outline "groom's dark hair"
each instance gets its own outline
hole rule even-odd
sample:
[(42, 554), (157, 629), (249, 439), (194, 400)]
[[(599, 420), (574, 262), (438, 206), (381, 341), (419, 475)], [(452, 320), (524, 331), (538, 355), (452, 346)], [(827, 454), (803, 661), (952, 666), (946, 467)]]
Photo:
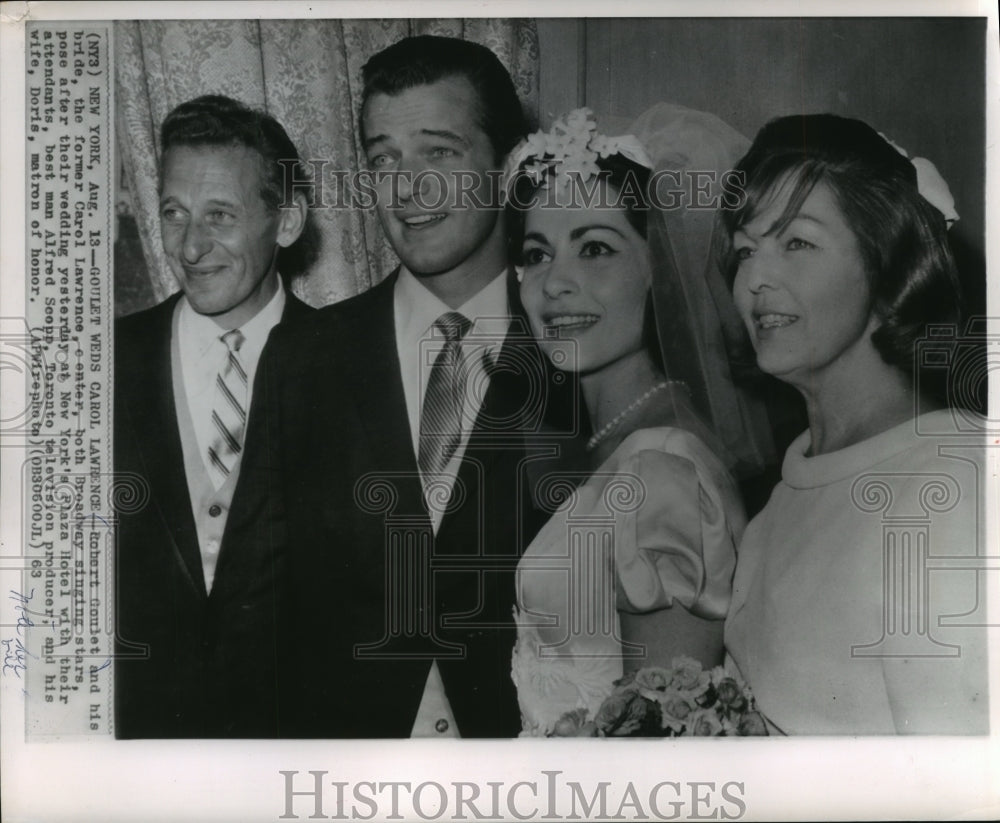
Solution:
[(479, 103), (479, 124), (491, 141), (497, 162), (501, 161), (528, 131), (525, 115), (509, 72), (490, 49), (472, 41), (449, 37), (422, 35), (403, 39), (371, 57), (363, 68), (361, 135), (364, 142), (364, 111), (370, 96), (378, 93), (394, 96), (412, 88), (452, 77), (465, 77), (476, 91)]

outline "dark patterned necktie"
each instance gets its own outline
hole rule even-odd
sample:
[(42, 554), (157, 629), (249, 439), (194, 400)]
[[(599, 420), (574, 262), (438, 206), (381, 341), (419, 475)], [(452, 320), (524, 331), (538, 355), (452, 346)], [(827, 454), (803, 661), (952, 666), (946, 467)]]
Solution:
[(471, 321), (455, 311), (440, 316), (434, 325), (445, 338), (445, 342), (431, 369), (421, 411), (418, 456), (418, 464), (425, 485), (446, 468), (461, 440), (463, 406), (465, 390), (465, 378), (461, 354), (462, 339), (472, 326)]
[(212, 442), (208, 449), (210, 473), (216, 488), (220, 487), (226, 480), (233, 469), (241, 453), (246, 419), (248, 381), (247, 374), (238, 354), (245, 338), (237, 328), (222, 335), (221, 339), (227, 348), (227, 357), (216, 377), (215, 394), (212, 412)]

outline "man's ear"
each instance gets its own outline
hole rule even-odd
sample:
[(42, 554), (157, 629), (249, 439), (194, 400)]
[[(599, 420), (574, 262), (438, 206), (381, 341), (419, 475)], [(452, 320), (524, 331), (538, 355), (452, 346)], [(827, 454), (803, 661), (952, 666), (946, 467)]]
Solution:
[(277, 242), (279, 246), (286, 248), (290, 246), (297, 240), (304, 230), (308, 213), (308, 205), (305, 196), (302, 192), (294, 192), (292, 199), (292, 205), (279, 208), (279, 226), (277, 236)]

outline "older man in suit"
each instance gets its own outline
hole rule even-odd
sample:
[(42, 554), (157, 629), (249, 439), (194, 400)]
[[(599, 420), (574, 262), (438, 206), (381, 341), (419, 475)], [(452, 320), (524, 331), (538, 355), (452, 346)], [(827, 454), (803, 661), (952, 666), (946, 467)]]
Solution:
[(298, 328), (279, 331), (265, 361), (272, 488), (284, 491), (272, 521), (288, 548), (290, 609), (282, 643), (288, 659), (280, 671), (284, 707), (282, 735), (318, 737), (515, 736), (521, 724), (509, 666), (514, 639), (514, 568), (520, 553), (547, 516), (532, 500), (528, 481), (532, 466), (557, 448), (536, 440), (542, 423), (559, 404), (572, 408), (529, 334), (508, 260), (503, 211), (497, 208), (496, 174), (526, 126), (511, 77), (495, 55), (483, 46), (457, 39), (425, 36), (405, 39), (371, 58), (365, 67), (361, 137), (370, 170), (375, 174), (379, 220), (402, 264), (388, 279), (356, 297), (321, 310)]
[(274, 326), (306, 316), (312, 310), (286, 291), (277, 268), (282, 254), (300, 239), (307, 219), (307, 193), (301, 189), (301, 174), (285, 174), (299, 161), (295, 146), (275, 118), (222, 96), (205, 96), (177, 106), (164, 121), (161, 132), (160, 211), (163, 247), (182, 291), (157, 306), (119, 320), (115, 332), (115, 468), (121, 482), (148, 486), (148, 502), (137, 511), (121, 511), (118, 520), (117, 579), (116, 733), (118, 737), (273, 737), (277, 727), (274, 689), (277, 597), (281, 558), (258, 543), (233, 538), (230, 511), (241, 497), (252, 508), (259, 490), (239, 480), (244, 448), (252, 447), (261, 423), (252, 400), (258, 361)]

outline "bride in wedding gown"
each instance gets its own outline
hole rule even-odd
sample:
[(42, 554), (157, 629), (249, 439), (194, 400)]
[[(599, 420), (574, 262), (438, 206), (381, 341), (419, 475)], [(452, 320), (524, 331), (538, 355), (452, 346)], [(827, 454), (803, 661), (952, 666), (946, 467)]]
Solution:
[[(577, 372), (594, 433), (588, 444), (592, 473), (564, 501), (521, 558), (517, 573), (518, 637), (512, 664), (525, 735), (550, 735), (564, 712), (585, 708), (591, 719), (622, 673), (688, 655), (707, 668), (723, 662), (722, 629), (730, 600), (737, 545), (746, 522), (734, 477), (758, 471), (773, 448), (763, 410), (733, 384), (728, 353), (742, 342), (742, 329), (717, 266), (712, 241), (720, 199), (739, 197), (725, 175), (748, 145), (744, 138), (713, 115), (663, 103), (644, 113), (625, 137), (600, 135), (588, 111), (578, 109), (557, 122), (551, 132), (532, 135), (511, 157), (508, 168), (508, 204), (523, 303), (540, 346), (558, 369)], [(556, 495), (567, 483), (555, 475), (539, 491)]]

